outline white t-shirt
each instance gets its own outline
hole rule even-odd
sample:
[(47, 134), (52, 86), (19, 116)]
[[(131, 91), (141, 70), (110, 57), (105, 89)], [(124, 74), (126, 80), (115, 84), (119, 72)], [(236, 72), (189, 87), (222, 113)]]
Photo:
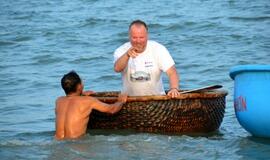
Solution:
[[(162, 72), (165, 72), (171, 67), (175, 64), (171, 56), (166, 48), (162, 45), (154, 41), (148, 40), (146, 48), (144, 52), (139, 54), (136, 58), (129, 58), (128, 64), (126, 68), (122, 72), (122, 80), (123, 84), (122, 93), (126, 93), (131, 96), (157, 95), (164, 95), (165, 93), (164, 88), (162, 82)], [(131, 46), (131, 42), (127, 42), (115, 50), (114, 55), (114, 63), (124, 54), (125, 54)]]

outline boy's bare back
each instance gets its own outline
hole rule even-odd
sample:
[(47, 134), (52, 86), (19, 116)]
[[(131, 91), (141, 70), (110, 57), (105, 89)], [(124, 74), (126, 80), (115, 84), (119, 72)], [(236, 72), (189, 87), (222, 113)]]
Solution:
[[(87, 91), (83, 92), (84, 85), (80, 77), (74, 70), (63, 76), (61, 80), (61, 85), (66, 94), (66, 97), (59, 97), (56, 101), (55, 113), (56, 117), (55, 122), (55, 130), (56, 128), (55, 137), (57, 140), (77, 138), (86, 133), (88, 123), (90, 114), (93, 109), (97, 110), (101, 112), (110, 113), (112, 114), (117, 112), (121, 109), (123, 104), (127, 101), (127, 95), (119, 95), (118, 101), (113, 104), (107, 104), (100, 101), (94, 97), (89, 96), (94, 91)], [(84, 94), (86, 96), (80, 96)]]
[(99, 111), (109, 113), (113, 113), (111, 114), (118, 112), (121, 108), (123, 103), (125, 103), (127, 98), (127, 95), (119, 95), (118, 101), (116, 103), (112, 104), (108, 104), (101, 102), (95, 98), (94, 97), (86, 96), (73, 96), (59, 97), (56, 101), (56, 106), (55, 110), (56, 118), (56, 131), (55, 138), (59, 140), (62, 139), (70, 139), (77, 138), (86, 133), (88, 121), (89, 121), (89, 116), (93, 108)]
[[(56, 123), (56, 137), (57, 139), (61, 139), (66, 137), (71, 138), (75, 138), (85, 133), (86, 129), (86, 125), (83, 125), (88, 122), (89, 118), (89, 117), (87, 113), (91, 113), (90, 107), (86, 107), (87, 105), (85, 101), (84, 103), (86, 97), (76, 96), (72, 96), (74, 97), (61, 97), (57, 99), (56, 104), (56, 109), (55, 111), (57, 116)], [(88, 111), (87, 109), (83, 108), (88, 108)]]

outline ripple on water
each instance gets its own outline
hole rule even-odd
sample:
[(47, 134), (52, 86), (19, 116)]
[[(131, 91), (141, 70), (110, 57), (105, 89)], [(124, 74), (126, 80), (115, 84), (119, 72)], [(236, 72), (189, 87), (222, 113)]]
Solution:
[(108, 80), (112, 81), (117, 80), (117, 81), (121, 79), (120, 76), (116, 76), (115, 74), (111, 75), (109, 74), (104, 75), (98, 76), (98, 78), (96, 78), (96, 81), (101, 80), (107, 81)]
[(55, 56), (51, 54), (47, 54), (45, 55), (41, 55), (35, 56), (32, 58), (33, 62), (31, 65), (35, 66), (36, 65), (45, 65), (58, 63), (62, 61), (63, 59), (64, 58), (56, 57)]
[(260, 16), (250, 17), (246, 17), (242, 16), (244, 17), (232, 16), (234, 17), (229, 17), (230, 20), (236, 21), (251, 22), (255, 22), (268, 21), (270, 20), (270, 16)]
[(96, 56), (94, 57), (89, 54), (89, 56), (85, 57), (79, 57), (73, 60), (71, 60), (71, 63), (79, 64), (87, 62), (87, 63), (91, 63), (99, 61), (104, 61), (108, 60), (108, 57), (102, 56)]
[(18, 43), (15, 41), (1, 40), (0, 42), (0, 46), (10, 46), (15, 45)]

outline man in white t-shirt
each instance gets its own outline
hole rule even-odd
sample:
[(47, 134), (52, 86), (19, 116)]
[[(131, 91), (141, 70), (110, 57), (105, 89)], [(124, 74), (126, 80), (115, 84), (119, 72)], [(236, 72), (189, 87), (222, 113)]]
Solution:
[(131, 41), (124, 44), (115, 50), (114, 55), (114, 70), (117, 72), (121, 72), (122, 74), (123, 87), (122, 92), (126, 93), (131, 96), (158, 95), (165, 95), (164, 88), (162, 82), (162, 72), (166, 72), (169, 78), (170, 84), (170, 89), (167, 95), (173, 98), (179, 95), (178, 88), (179, 90), (179, 78), (172, 58), (167, 49), (162, 45), (154, 41), (148, 40), (148, 30), (147, 26), (144, 22), (140, 20), (136, 20), (131, 23), (129, 27), (129, 40)]

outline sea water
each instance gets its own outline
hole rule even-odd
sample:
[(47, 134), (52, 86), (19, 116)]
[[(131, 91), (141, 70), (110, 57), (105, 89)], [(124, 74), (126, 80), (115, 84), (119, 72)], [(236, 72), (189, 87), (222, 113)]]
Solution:
[[(236, 119), (233, 106), (233, 82), (228, 75), (231, 67), (243, 64), (270, 64), (270, 2), (266, 0), (251, 1), (247, 0), (192, 0), (188, 1), (178, 0), (140, 0), (136, 1), (120, 0), (85, 0), (69, 1), (65, 0), (57, 1), (51, 0), (43, 1), (39, 0), (33, 1), (22, 0), (14, 1), (1, 1), (0, 2), (0, 124), (0, 159), (118, 159), (243, 159), (270, 159), (270, 140), (253, 137), (240, 126)], [(177, 70), (180, 75), (180, 89), (192, 89), (219, 83), (229, 93), (226, 100), (226, 110), (222, 124), (217, 132), (204, 135), (170, 135), (116, 131), (91, 132), (79, 140), (65, 141), (54, 141), (55, 99), (59, 96), (65, 95), (60, 85), (60, 80), (64, 74), (72, 70), (77, 71), (85, 82), (85, 90), (103, 91), (120, 90), (121, 86), (121, 76), (113, 71), (113, 53), (116, 48), (128, 40), (128, 26), (131, 21), (136, 19), (144, 20), (149, 25), (149, 38), (166, 46), (175, 61)], [(165, 88), (168, 88), (168, 79), (165, 74), (164, 79)]]

